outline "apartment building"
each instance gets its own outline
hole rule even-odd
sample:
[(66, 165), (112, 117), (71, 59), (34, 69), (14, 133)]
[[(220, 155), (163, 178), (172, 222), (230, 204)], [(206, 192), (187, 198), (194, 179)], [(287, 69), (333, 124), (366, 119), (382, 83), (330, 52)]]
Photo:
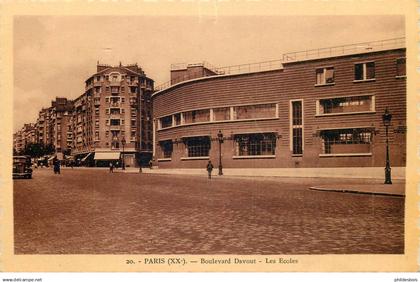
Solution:
[(56, 152), (67, 152), (70, 148), (68, 142), (68, 128), (73, 110), (73, 101), (67, 99), (63, 97), (58, 97), (53, 101), (51, 102), (51, 106), (49, 110), (50, 117), (48, 121), (48, 132), (49, 132), (47, 140), (49, 140), (48, 144), (52, 144), (54, 147)]
[(36, 143), (36, 128), (34, 124), (32, 123), (27, 123), (29, 124), (24, 124), (24, 125), (18, 132), (14, 133), (13, 138), (13, 146), (14, 150), (18, 153), (22, 153), (27, 145), (32, 143)]
[(107, 165), (111, 161), (117, 162), (121, 160), (127, 166), (136, 166), (141, 163), (147, 163), (152, 156), (152, 118), (151, 95), (153, 91), (153, 80), (147, 77), (144, 72), (137, 64), (112, 66), (97, 63), (97, 72), (88, 78), (85, 83), (85, 93), (74, 100), (74, 108), (68, 130), (68, 138), (72, 144), (72, 153), (79, 162), (95, 165)]

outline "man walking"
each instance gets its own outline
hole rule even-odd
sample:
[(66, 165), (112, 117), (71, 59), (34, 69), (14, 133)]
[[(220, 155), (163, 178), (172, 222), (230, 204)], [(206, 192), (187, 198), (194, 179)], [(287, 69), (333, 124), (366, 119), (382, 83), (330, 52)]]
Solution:
[(213, 169), (213, 165), (209, 159), (209, 161), (207, 165), (208, 178), (211, 179), (211, 174)]
[(113, 163), (112, 160), (109, 164), (110, 173), (113, 173)]
[(56, 174), (60, 174), (60, 161), (58, 159), (54, 159), (53, 165), (54, 169), (54, 173)]

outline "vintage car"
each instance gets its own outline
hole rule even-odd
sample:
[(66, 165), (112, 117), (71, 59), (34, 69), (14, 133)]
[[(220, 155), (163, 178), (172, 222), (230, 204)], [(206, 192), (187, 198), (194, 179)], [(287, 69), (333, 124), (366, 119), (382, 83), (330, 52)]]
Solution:
[(32, 177), (31, 158), (28, 156), (14, 156), (13, 159), (13, 179), (18, 178), (24, 178), (31, 179)]

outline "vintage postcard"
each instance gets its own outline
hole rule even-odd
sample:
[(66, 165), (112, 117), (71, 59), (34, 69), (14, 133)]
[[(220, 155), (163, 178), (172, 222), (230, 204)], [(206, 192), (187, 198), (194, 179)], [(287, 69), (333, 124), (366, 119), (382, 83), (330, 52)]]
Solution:
[(293, 272), (340, 271), (376, 271), (409, 272), (418, 270), (418, 136), (416, 107), (418, 95), (417, 7), (414, 1), (353, 1), (176, 1), (109, 1), (1, 2), (0, 6), (1, 118), (1, 271), (59, 272), (242, 271)]

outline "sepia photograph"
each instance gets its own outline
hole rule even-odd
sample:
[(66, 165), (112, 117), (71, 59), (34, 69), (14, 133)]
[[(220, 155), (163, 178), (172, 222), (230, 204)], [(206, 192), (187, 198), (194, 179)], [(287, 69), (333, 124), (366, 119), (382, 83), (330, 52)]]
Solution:
[[(406, 233), (413, 219), (407, 220), (408, 194), (408, 115), (407, 20), (404, 14), (378, 14), (330, 15), (226, 15), (96, 14), (19, 14), (12, 17), (12, 111), (10, 137), (11, 189), (12, 255), (18, 259), (41, 256), (43, 263), (58, 258), (64, 271), (63, 258), (97, 255), (112, 257), (133, 271), (145, 271), (160, 266), (181, 271), (198, 267), (199, 271), (213, 271), (231, 265), (269, 271), (293, 268), (317, 259), (358, 255), (372, 260), (364, 266), (372, 268), (379, 254), (389, 259), (401, 256), (401, 265), (409, 247)], [(353, 269), (348, 265), (342, 261), (343, 269)]]
[[(14, 143), (13, 176), (20, 179), (14, 181), (15, 253), (20, 254), (231, 254), (404, 254), (404, 207), (406, 148), (406, 63), (403, 16), (294, 17), (224, 17), (220, 18), (164, 17), (76, 17), (20, 16), (15, 18)], [(189, 29), (187, 34), (178, 31)]]

